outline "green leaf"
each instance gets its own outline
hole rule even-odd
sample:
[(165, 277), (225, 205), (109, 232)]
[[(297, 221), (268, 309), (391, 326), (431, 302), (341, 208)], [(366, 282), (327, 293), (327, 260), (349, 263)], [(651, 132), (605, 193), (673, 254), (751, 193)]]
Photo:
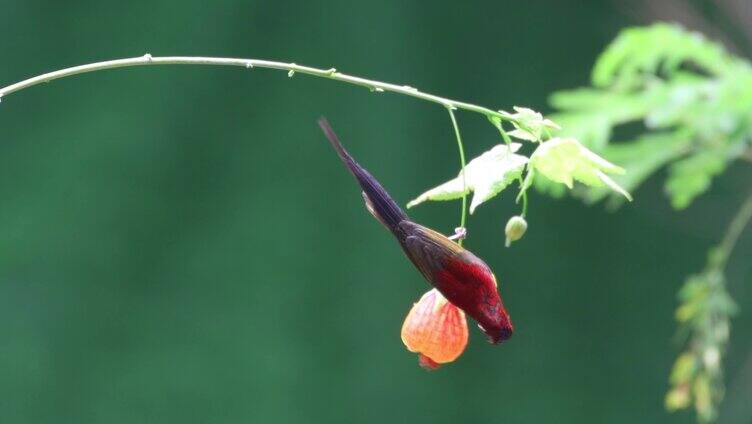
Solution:
[(708, 308), (728, 316), (732, 316), (738, 314), (738, 307), (735, 301), (731, 297), (725, 289), (723, 290), (717, 290), (708, 300)]
[(697, 368), (698, 362), (694, 354), (690, 352), (685, 352), (678, 356), (675, 362), (670, 375), (670, 381), (672, 385), (677, 385), (689, 382)]
[(585, 113), (566, 113), (553, 115), (552, 118), (561, 124), (562, 130), (556, 132), (557, 136), (577, 139), (585, 146), (596, 151), (603, 149), (608, 144), (614, 122), (607, 116), (600, 114), (587, 112)]
[(695, 408), (702, 422), (706, 422), (713, 421), (715, 417), (716, 413), (713, 403), (713, 391), (711, 385), (710, 379), (705, 373), (701, 373), (696, 377), (692, 386), (692, 391), (695, 397)]
[(474, 194), (470, 207), (471, 215), (479, 205), (494, 197), (520, 176), (529, 158), (515, 153), (522, 146), (518, 143), (511, 143), (510, 146), (503, 144), (498, 145), (470, 161), (465, 167), (463, 179), (463, 171), (455, 178), (425, 192), (407, 204), (408, 209), (427, 200), (439, 201), (457, 199), (473, 190)]
[[(531, 109), (522, 107), (514, 106), (515, 113), (511, 114), (507, 112), (502, 112), (510, 118), (515, 129), (507, 134), (513, 137), (524, 140), (534, 142), (541, 140), (542, 135), (545, 128), (556, 129), (560, 128), (558, 125), (549, 119), (545, 119), (541, 114)], [(496, 126), (500, 128), (500, 121)]]
[(690, 390), (688, 385), (680, 385), (673, 388), (666, 394), (665, 401), (665, 406), (668, 411), (671, 412), (686, 408), (688, 407), (691, 401), (691, 395)]
[(539, 192), (543, 194), (547, 195), (555, 199), (560, 199), (566, 196), (568, 192), (568, 188), (566, 186), (546, 178), (535, 178), (534, 183), (535, 189)]
[(640, 119), (665, 101), (667, 88), (659, 84), (653, 84), (649, 89), (639, 92), (625, 92), (588, 88), (560, 91), (551, 95), (549, 101), (552, 106), (565, 111), (600, 115), (614, 124), (621, 124)]
[(677, 295), (678, 299), (683, 303), (688, 302), (701, 297), (704, 299), (709, 292), (708, 282), (706, 276), (703, 274), (697, 274), (695, 275), (690, 275), (686, 280), (684, 284), (679, 291)]
[(575, 180), (592, 187), (607, 187), (621, 194), (631, 201), (631, 196), (605, 173), (615, 173), (620, 174), (625, 173), (623, 169), (607, 161), (581, 145), (577, 140), (570, 138), (554, 138), (543, 143), (539, 146), (530, 158), (530, 165), (543, 175), (552, 181), (564, 184), (571, 189)]
[(550, 104), (564, 112), (551, 115), (562, 126), (562, 130), (555, 132), (560, 137), (573, 137), (589, 148), (599, 151), (607, 145), (612, 132), (613, 127), (623, 124), (640, 120), (653, 111), (661, 108), (665, 101), (667, 89), (659, 85), (654, 85), (648, 90), (637, 93), (629, 93), (587, 88), (556, 92), (549, 99)]
[(675, 162), (670, 168), (669, 177), (665, 185), (665, 190), (670, 197), (672, 206), (676, 209), (683, 209), (689, 206), (695, 198), (706, 191), (710, 186), (713, 177), (723, 172), (726, 166), (726, 159), (724, 154), (717, 149), (713, 150), (703, 150), (685, 159)]
[(536, 142), (540, 139), (540, 134), (537, 135), (530, 131), (518, 128), (509, 132), (508, 131), (508, 135), (515, 138), (527, 141)]
[(721, 45), (707, 40), (700, 33), (687, 31), (677, 25), (660, 23), (647, 27), (637, 27), (622, 31), (619, 35), (599, 57), (593, 70), (592, 77), (593, 85), (600, 87), (617, 86), (626, 88), (633, 87), (644, 82), (647, 76), (656, 74), (660, 71), (670, 75), (677, 71), (681, 64), (689, 62), (707, 72), (715, 75), (730, 71), (737, 63)]
[(653, 129), (660, 128), (666, 128), (689, 121), (695, 121), (698, 115), (702, 115), (699, 109), (709, 100), (715, 97), (718, 86), (716, 82), (690, 74), (685, 73), (676, 76), (669, 82), (662, 84), (662, 91), (664, 95), (659, 103), (646, 113), (644, 120), (646, 127)]
[[(658, 133), (645, 135), (634, 141), (608, 145), (602, 152), (603, 156), (607, 159), (622, 165), (626, 172), (622, 175), (613, 176), (613, 180), (628, 192), (632, 192), (636, 189), (655, 172), (668, 163), (685, 154), (691, 145), (691, 139), (681, 132), (673, 133)], [(604, 188), (594, 188), (587, 191), (583, 196), (587, 203), (596, 203), (614, 192)], [(611, 206), (617, 206), (623, 198), (614, 195)]]

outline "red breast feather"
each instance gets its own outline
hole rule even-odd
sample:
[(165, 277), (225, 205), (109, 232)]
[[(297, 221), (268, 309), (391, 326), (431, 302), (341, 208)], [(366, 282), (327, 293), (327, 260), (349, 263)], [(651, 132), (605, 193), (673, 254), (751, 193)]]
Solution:
[(477, 321), (480, 327), (488, 336), (492, 343), (497, 344), (511, 337), (513, 332), (513, 327), (510, 317), (505, 308), (497, 287), (495, 276), (484, 262), (466, 250), (460, 256), (449, 260), (446, 264), (444, 270), (436, 273), (433, 283), (451, 302), (462, 309)]
[(403, 249), (408, 257), (430, 283), (440, 291), (449, 301), (462, 309), (479, 323), (480, 327), (489, 337), (492, 343), (498, 343), (511, 337), (513, 330), (512, 323), (500, 297), (494, 275), (488, 266), (480, 259), (440, 233), (410, 221), (402, 221), (398, 227), (405, 235), (401, 242)]

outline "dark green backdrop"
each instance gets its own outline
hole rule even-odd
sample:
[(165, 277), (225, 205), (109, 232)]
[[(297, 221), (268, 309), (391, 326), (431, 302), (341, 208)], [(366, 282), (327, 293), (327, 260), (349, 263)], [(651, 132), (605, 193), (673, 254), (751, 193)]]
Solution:
[[(554, 201), (535, 194), (531, 200), (529, 234), (511, 249), (503, 249), (503, 224), (516, 210), (509, 194), (481, 207), (471, 219), (469, 246), (495, 269), (518, 331), (508, 344), (493, 347), (472, 327), (470, 346), (458, 362), (435, 373), (424, 372), (400, 342), (399, 329), (407, 309), (428, 287), (382, 228), (365, 211), (358, 191), (314, 124), (317, 117), (326, 114), (352, 151), (401, 202), (458, 172), (455, 144), (446, 112), (436, 105), (302, 76), (288, 79), (284, 72), (205, 67), (151, 67), (102, 72), (67, 79), (8, 96), (0, 106), (0, 423), (265, 423), (686, 422), (692, 414), (667, 415), (662, 407), (667, 375), (679, 347), (673, 342), (675, 293), (686, 275), (702, 268), (706, 249), (717, 239), (752, 174), (734, 168), (685, 214), (673, 213), (654, 182), (635, 193), (636, 201), (615, 214), (571, 200)], [(494, 107), (525, 105), (546, 111), (546, 95), (554, 90), (585, 84), (594, 57), (623, 26), (640, 22), (605, 2), (337, 2), (163, 1), (149, 2), (5, 0), (0, 18), (0, 85), (65, 66), (148, 53), (247, 57), (287, 60), (415, 86), (425, 90)], [(748, 236), (740, 244), (730, 270), (731, 291), (743, 308), (735, 323), (727, 366), (730, 386), (724, 415), (749, 416), (752, 278), (749, 257), (752, 241)], [(459, 114), (470, 157), (499, 142), (493, 128), (475, 114)], [(459, 203), (422, 205), (411, 214), (420, 221), (447, 233), (457, 224)]]

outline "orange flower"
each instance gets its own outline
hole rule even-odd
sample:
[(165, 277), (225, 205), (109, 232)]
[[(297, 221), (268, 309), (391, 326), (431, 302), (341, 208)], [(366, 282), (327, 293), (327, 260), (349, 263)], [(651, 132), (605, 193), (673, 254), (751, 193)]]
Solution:
[(408, 350), (419, 354), (419, 364), (424, 368), (432, 370), (437, 368), (442, 364), (452, 362), (462, 354), (468, 342), (468, 327), (464, 312), (451, 303), (436, 289), (432, 289), (423, 295), (419, 301), (413, 305), (404, 322), (401, 332), (401, 338)]

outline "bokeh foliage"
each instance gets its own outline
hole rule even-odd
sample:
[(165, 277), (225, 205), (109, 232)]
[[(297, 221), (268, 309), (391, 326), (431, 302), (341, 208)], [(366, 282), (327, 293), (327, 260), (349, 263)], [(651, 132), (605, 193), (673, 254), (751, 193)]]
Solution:
[[(564, 127), (560, 134), (578, 137), (583, 143), (624, 167), (628, 172), (615, 179), (631, 192), (664, 166), (670, 166), (664, 189), (675, 209), (685, 209), (697, 197), (709, 189), (713, 178), (723, 172), (728, 164), (747, 154), (752, 136), (752, 68), (747, 61), (730, 54), (719, 44), (708, 40), (699, 33), (686, 31), (677, 25), (660, 23), (649, 27), (625, 29), (599, 57), (592, 71), (592, 87), (558, 92), (551, 96), (551, 104), (560, 111), (552, 117)], [(607, 190), (588, 190), (582, 194), (587, 202), (596, 202), (612, 194)], [(642, 129), (623, 132), (615, 134), (618, 128), (634, 123), (642, 124)], [(624, 200), (618, 196), (612, 196), (611, 201), (618, 203)], [(630, 138), (614, 142), (610, 141), (618, 136)]]
[[(495, 269), (518, 331), (510, 343), (493, 349), (474, 330), (467, 353), (452, 367), (427, 375), (399, 342), (399, 326), (410, 305), (428, 288), (365, 210), (357, 190), (314, 125), (320, 114), (328, 116), (352, 151), (403, 204), (421, 190), (456, 174), (456, 149), (444, 111), (416, 101), (274, 72), (200, 68), (151, 68), (105, 72), (57, 82), (6, 98), (0, 105), (1, 150), (0, 159), (0, 333), (0, 421), (9, 423), (258, 422), (575, 422), (685, 422), (689, 415), (666, 415), (661, 400), (675, 354), (671, 349), (673, 296), (690, 263), (702, 263), (702, 251), (714, 241), (723, 224), (705, 218), (725, 211), (748, 174), (738, 168), (718, 177), (707, 197), (678, 216), (656, 199), (660, 189), (648, 180), (631, 206), (611, 214), (573, 202), (534, 197), (530, 231), (512, 249), (503, 249), (505, 219), (517, 209), (509, 196), (480, 207), (470, 223), (471, 247)], [(630, 19), (609, 3), (524, 2), (434, 3), (383, 1), (377, 5), (351, 2), (156, 1), (152, 2), (4, 1), (1, 80), (10, 83), (38, 73), (95, 60), (144, 54), (198, 54), (279, 59), (339, 69), (503, 108), (520, 103), (541, 110), (551, 90), (585, 84), (592, 59)], [(463, 116), (469, 158), (498, 143), (498, 135), (486, 122)], [(410, 212), (418, 220), (448, 233), (456, 224), (456, 205), (435, 205)], [(730, 382), (721, 417), (749, 416), (744, 381)], [(730, 376), (743, 374), (750, 338), (731, 338), (725, 366)], [(740, 305), (752, 298), (749, 285), (739, 284), (733, 293)], [(727, 275), (729, 282), (749, 276), (750, 267), (741, 263)], [(734, 322), (736, 329), (751, 328), (743, 307)]]
[[(727, 52), (722, 45), (674, 24), (659, 23), (651, 26), (625, 29), (601, 54), (593, 68), (590, 87), (555, 93), (550, 103), (560, 111), (554, 118), (563, 124), (562, 134), (576, 136), (607, 158), (623, 166), (628, 172), (614, 178), (628, 190), (635, 190), (663, 167), (669, 168), (664, 189), (674, 209), (683, 210), (710, 188), (712, 180), (738, 159), (752, 161), (752, 67), (748, 61)], [(729, 319), (738, 309), (726, 288), (725, 267), (735, 245), (736, 231), (742, 231), (750, 215), (748, 201), (741, 209), (737, 224), (732, 223), (724, 241), (710, 251), (705, 270), (689, 277), (679, 292), (680, 305), (676, 313), (681, 335), (686, 339), (686, 350), (676, 359), (670, 379), (671, 388), (665, 399), (668, 410), (684, 409), (693, 404), (701, 421), (714, 421), (724, 394), (722, 359), (729, 339)], [(618, 205), (624, 200), (606, 190), (583, 188), (579, 194), (586, 202), (596, 202), (608, 197), (611, 205)]]

